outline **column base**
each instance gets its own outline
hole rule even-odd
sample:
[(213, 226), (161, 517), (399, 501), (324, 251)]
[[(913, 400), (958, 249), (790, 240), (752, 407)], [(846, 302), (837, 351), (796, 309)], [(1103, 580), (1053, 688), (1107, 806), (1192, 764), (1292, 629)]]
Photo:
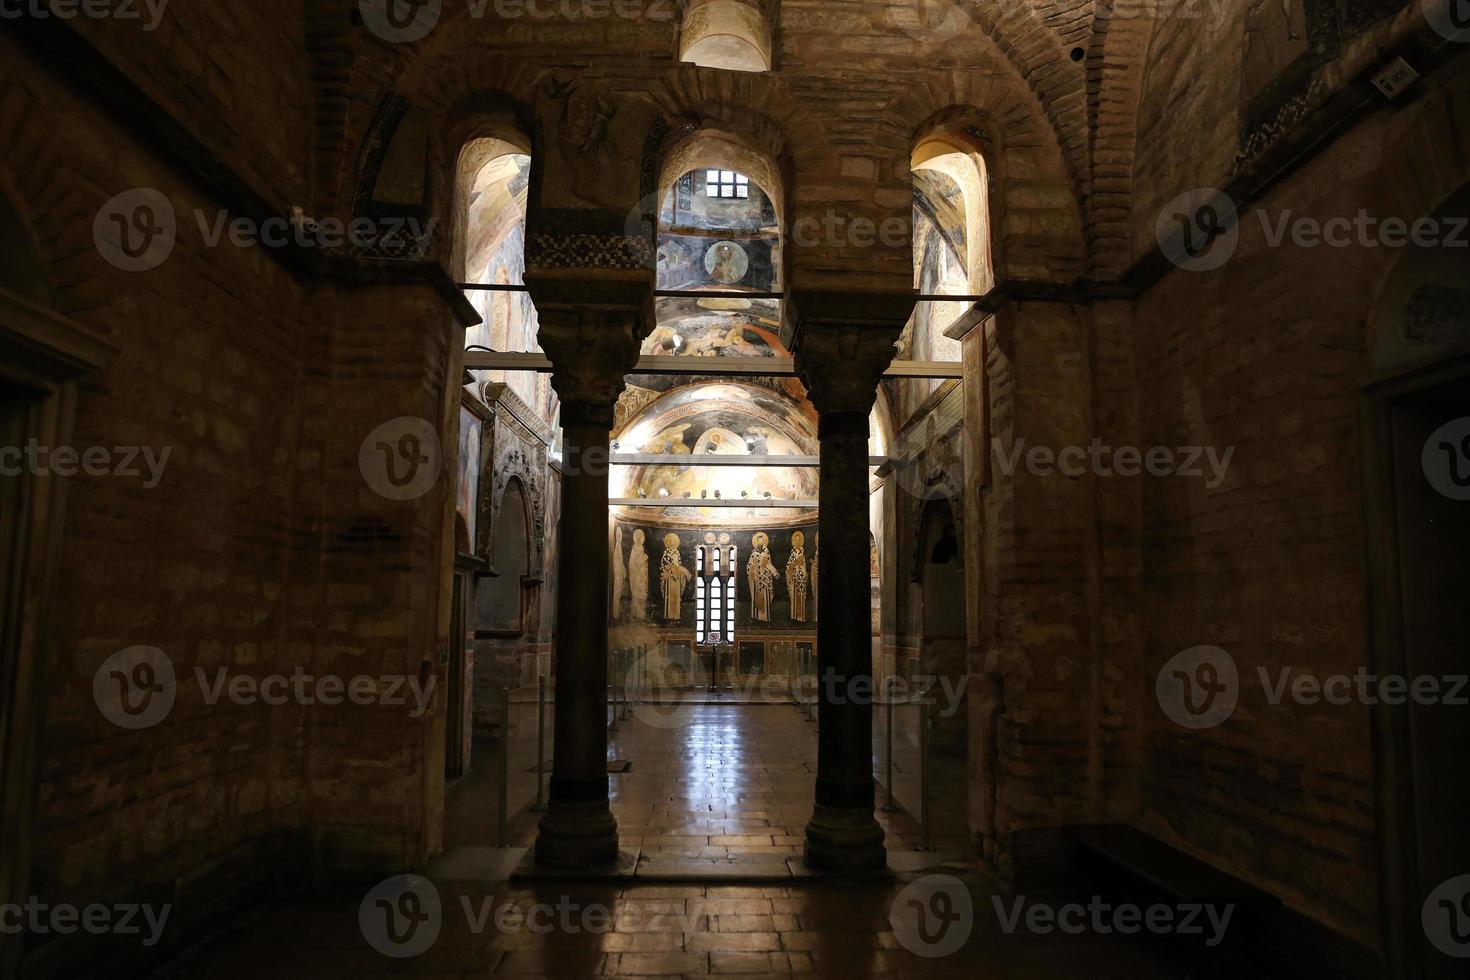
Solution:
[(619, 859), (617, 825), (606, 802), (586, 803), (565, 803), (552, 800), (538, 824), (538, 834), (534, 850), (536, 866), (550, 868), (599, 868), (616, 864)]
[(804, 862), (811, 869), (846, 874), (870, 873), (884, 870), (887, 866), (884, 831), (874, 817), (871, 807), (850, 809), (817, 805), (805, 831)]

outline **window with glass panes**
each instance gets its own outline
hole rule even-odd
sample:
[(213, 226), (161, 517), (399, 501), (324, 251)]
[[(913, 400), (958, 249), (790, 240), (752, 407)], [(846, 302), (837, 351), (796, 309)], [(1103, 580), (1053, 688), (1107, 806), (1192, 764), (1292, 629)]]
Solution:
[(736, 550), (734, 546), (700, 546), (696, 552), (696, 642), (701, 644), (732, 643), (734, 639), (735, 604)]
[(749, 198), (750, 182), (747, 176), (734, 171), (711, 169), (707, 171), (705, 190), (707, 196), (719, 198)]

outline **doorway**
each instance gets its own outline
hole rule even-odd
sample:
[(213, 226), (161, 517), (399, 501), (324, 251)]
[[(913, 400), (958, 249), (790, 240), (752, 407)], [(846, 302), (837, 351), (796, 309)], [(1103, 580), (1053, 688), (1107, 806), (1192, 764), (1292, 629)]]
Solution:
[(1439, 696), (1383, 697), (1374, 708), (1374, 743), (1386, 953), (1397, 979), (1446, 980), (1464, 975), (1464, 950), (1470, 950), (1470, 839), (1464, 832), (1465, 813), (1470, 812), (1470, 782), (1464, 775), (1465, 750), (1470, 749), (1470, 714), (1454, 698), (1470, 696), (1454, 679), (1470, 673), (1464, 642), (1465, 550), (1470, 541), (1470, 358), (1462, 358), (1370, 388), (1365, 409), (1367, 488), (1365, 501), (1370, 563), (1371, 674), (1407, 678), (1410, 692), (1433, 682)]

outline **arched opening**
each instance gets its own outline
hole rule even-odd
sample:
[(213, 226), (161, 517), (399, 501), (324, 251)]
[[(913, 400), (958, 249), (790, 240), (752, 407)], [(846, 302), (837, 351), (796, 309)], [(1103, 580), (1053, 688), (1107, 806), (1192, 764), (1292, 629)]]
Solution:
[(685, 8), (681, 27), (680, 61), (705, 67), (747, 72), (766, 72), (772, 69), (772, 34), (768, 16), (760, 5), (739, 0), (692, 0)]
[[(534, 761), (539, 678), (551, 672), (552, 618), (543, 607), (553, 601), (542, 584), (553, 572), (546, 564), (556, 548), (540, 536), (557, 525), (556, 497), (546, 490), (553, 484), (559, 404), (547, 375), (529, 371), (476, 369), (464, 371), (461, 397), (455, 518), (455, 589), (451, 604), (451, 634), (467, 639), (461, 656), (455, 643), (449, 661), (446, 771), (464, 776), (446, 802), (446, 843), (484, 845), (496, 824), (490, 816), (504, 803), (512, 813), (535, 793)], [(537, 312), (524, 288), (526, 222), (532, 183), (531, 141), (506, 125), (480, 125), (458, 154), (452, 261), (482, 322), (465, 330), (465, 349), (472, 352), (539, 353)]]
[[(525, 268), (525, 234), (532, 158), (516, 144), (501, 138), (481, 138), (467, 143), (460, 157), (461, 195), (463, 214), (463, 281), (480, 286), (503, 287), (523, 285)], [(528, 292), (490, 288), (471, 291), (470, 297), (483, 321), (466, 331), (466, 348), (512, 353), (539, 352), (537, 314)], [(476, 388), (505, 384), (524, 405), (550, 419), (554, 397), (548, 376), (523, 371), (472, 371)]]
[[(983, 833), (988, 793), (976, 794), (970, 776), (994, 745), (980, 718), (972, 718), (969, 669), (972, 598), (967, 589), (967, 568), (981, 556), (977, 520), (968, 520), (963, 508), (974, 488), (966, 482), (966, 467), (978, 464), (969, 451), (983, 435), (970, 429), (976, 422), (961, 381), (933, 379), (888, 379), (881, 385), (878, 416), (887, 426), (884, 455), (894, 461), (883, 472), (882, 504), (872, 508), (874, 526), (895, 557), (893, 574), (881, 575), (875, 662), (899, 690), (928, 691), (928, 703), (920, 708), (901, 703), (889, 713), (895, 731), (893, 793), (908, 810), (929, 813), (932, 838), (963, 849)], [(912, 153), (914, 287), (926, 297), (956, 296), (956, 300), (921, 299), (899, 341), (899, 357), (919, 361), (958, 363), (963, 360), (961, 318), (973, 325), (974, 295), (985, 293), (993, 283), (986, 166), (968, 137), (940, 131), (921, 138)]]
[[(1440, 678), (1464, 674), (1464, 542), (1470, 539), (1470, 293), (1465, 283), (1463, 249), (1412, 245), (1398, 260), (1379, 300), (1371, 343), (1374, 376), (1383, 378), (1367, 388), (1364, 507), (1369, 555), (1370, 671), (1379, 677)], [(1470, 867), (1470, 845), (1463, 830), (1470, 789), (1463, 773), (1463, 747), (1470, 743), (1470, 725), (1463, 710), (1438, 699), (1414, 697), (1394, 703), (1387, 696), (1376, 702), (1375, 776), (1379, 818), (1384, 829), (1380, 866), (1390, 958), (1404, 976), (1457, 977), (1464, 968), (1427, 941), (1420, 915), (1451, 903), (1434, 896), (1448, 869)], [(1462, 223), (1470, 210), (1469, 184), (1447, 200), (1430, 220)]]

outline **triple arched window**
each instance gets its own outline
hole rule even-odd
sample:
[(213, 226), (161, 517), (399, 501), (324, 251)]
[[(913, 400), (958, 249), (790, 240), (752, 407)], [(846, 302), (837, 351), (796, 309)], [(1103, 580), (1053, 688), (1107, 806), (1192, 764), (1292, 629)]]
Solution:
[(696, 642), (700, 644), (733, 643), (735, 634), (735, 614), (737, 551), (735, 545), (703, 545), (696, 550)]

